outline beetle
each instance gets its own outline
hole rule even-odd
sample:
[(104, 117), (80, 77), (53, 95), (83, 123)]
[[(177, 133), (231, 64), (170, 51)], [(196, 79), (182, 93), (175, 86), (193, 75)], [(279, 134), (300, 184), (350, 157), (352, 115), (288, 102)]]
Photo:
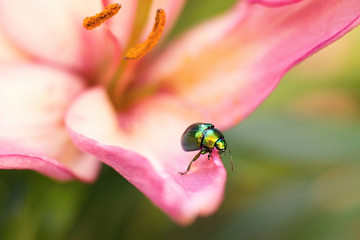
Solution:
[[(208, 159), (210, 159), (212, 151), (216, 148), (220, 155), (225, 152), (227, 148), (227, 144), (225, 140), (224, 136), (221, 131), (215, 128), (213, 124), (209, 123), (194, 123), (187, 128), (184, 132), (181, 139), (181, 145), (184, 151), (193, 151), (200, 150), (195, 156), (192, 160), (188, 166), (187, 170), (184, 172), (179, 172), (179, 174), (183, 175), (187, 173), (190, 169), (192, 163), (198, 159), (201, 155), (208, 154)], [(232, 159), (230, 153), (231, 166), (233, 171), (233, 164)]]

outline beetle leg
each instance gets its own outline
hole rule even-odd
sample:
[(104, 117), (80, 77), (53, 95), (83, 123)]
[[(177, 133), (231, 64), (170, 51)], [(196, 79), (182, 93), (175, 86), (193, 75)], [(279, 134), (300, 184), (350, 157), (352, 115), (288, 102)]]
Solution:
[(207, 148), (203, 148), (201, 151), (201, 154), (205, 154), (209, 152), (210, 152)]
[(212, 159), (211, 158), (211, 153), (212, 151), (206, 148), (205, 148), (201, 150), (201, 154), (205, 154), (208, 153), (208, 160)]
[(204, 154), (202, 149), (201, 151), (197, 153), (193, 159), (188, 166), (187, 170), (184, 172), (179, 172), (179, 174), (183, 175), (187, 173), (190, 169), (192, 163), (198, 159), (201, 154)]

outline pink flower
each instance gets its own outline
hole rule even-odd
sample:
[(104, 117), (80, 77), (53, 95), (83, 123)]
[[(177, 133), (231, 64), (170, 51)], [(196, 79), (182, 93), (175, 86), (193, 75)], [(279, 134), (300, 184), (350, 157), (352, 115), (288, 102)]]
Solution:
[(111, 166), (141, 191), (157, 206), (177, 222), (187, 224), (198, 216), (212, 214), (219, 206), (223, 197), (226, 173), (218, 154), (214, 151), (211, 162), (204, 155), (195, 162), (188, 174), (182, 176), (177, 173), (185, 170), (195, 153), (182, 151), (180, 143), (181, 133), (193, 122), (210, 122), (222, 130), (230, 128), (250, 114), (272, 91), (286, 71), (302, 60), (344, 35), (360, 23), (360, 2), (356, 0), (249, 0), (240, 2), (229, 11), (194, 28), (172, 43), (163, 51), (152, 50), (139, 60), (124, 60), (123, 56), (138, 43), (144, 41), (151, 30), (157, 9), (163, 9), (167, 17), (163, 35), (167, 33), (179, 14), (183, 1), (156, 0), (151, 7), (141, 3), (137, 12), (137, 1), (121, 1), (122, 8), (118, 14), (93, 31), (85, 30), (82, 26), (83, 19), (102, 11), (108, 1), (48, 1), (24, 0), (10, 1), (0, 0), (0, 169), (32, 169), (59, 180), (78, 179), (87, 182), (95, 181), (100, 165), (97, 159)]

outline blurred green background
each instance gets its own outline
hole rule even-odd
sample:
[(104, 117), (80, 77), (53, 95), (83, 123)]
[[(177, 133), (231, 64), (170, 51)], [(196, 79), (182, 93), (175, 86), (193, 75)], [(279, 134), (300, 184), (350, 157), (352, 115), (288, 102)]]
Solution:
[[(198, 219), (193, 225), (186, 227), (177, 226), (136, 189), (111, 168), (104, 166), (98, 180), (92, 186), (77, 182), (59, 183), (34, 172), (26, 171), (0, 171), (0, 239), (9, 240), (58, 239), (198, 239), (240, 239), (244, 240), (271, 239), (343, 240), (360, 239), (360, 150), (360, 27), (339, 41), (307, 60), (289, 72), (269, 99), (251, 116), (236, 127), (225, 133), (227, 140), (231, 144), (235, 167), (235, 172), (229, 172), (225, 199), (220, 209), (210, 217)], [(172, 37), (194, 24), (225, 10), (233, 4), (234, 0), (212, 0), (208, 1), (189, 1)], [(225, 164), (229, 170), (229, 163), (225, 160)]]

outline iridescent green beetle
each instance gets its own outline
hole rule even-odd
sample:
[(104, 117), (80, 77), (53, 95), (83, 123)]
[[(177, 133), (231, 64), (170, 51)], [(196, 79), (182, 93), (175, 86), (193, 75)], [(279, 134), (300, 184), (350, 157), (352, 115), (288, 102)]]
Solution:
[[(193, 151), (200, 150), (200, 152), (196, 154), (185, 172), (179, 172), (179, 174), (184, 175), (190, 170), (191, 164), (199, 158), (201, 154), (205, 154), (208, 153), (208, 159), (210, 159), (211, 154), (215, 147), (217, 149), (220, 155), (225, 152), (227, 148), (227, 144), (221, 131), (215, 128), (213, 124), (207, 123), (194, 123), (187, 128), (183, 134), (181, 140), (181, 144), (184, 151)], [(233, 171), (233, 165), (232, 160), (230, 154), (231, 165)]]

